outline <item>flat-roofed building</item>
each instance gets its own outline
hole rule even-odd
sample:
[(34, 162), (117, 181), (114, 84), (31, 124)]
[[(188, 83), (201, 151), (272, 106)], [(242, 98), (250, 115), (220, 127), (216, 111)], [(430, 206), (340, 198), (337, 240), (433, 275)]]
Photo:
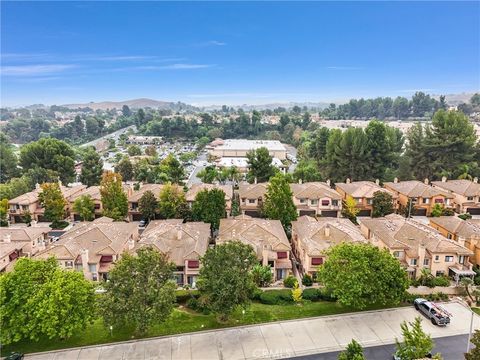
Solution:
[(187, 284), (194, 287), (201, 267), (200, 259), (206, 252), (209, 246), (210, 232), (210, 224), (201, 222), (191, 222), (183, 223), (183, 219), (171, 219), (167, 220), (155, 220), (150, 222), (143, 233), (137, 247), (140, 248), (150, 246), (162, 253), (166, 254), (169, 260), (176, 264), (175, 278), (178, 286), (182, 286)]
[(326, 251), (334, 246), (344, 242), (351, 242), (366, 243), (368, 242), (361, 232), (359, 228), (353, 224), (350, 220), (343, 218), (320, 218), (316, 219), (309, 216), (302, 216), (296, 221), (292, 222), (292, 239), (293, 251), (297, 259), (300, 263), (300, 269), (303, 274), (309, 274), (315, 278), (319, 267), (326, 261)]
[(290, 184), (293, 195), (293, 201), (297, 209), (299, 216), (306, 215), (328, 217), (337, 217), (340, 215), (342, 199), (341, 195), (335, 190), (330, 187), (329, 183), (317, 182), (310, 182), (306, 183)]
[[(384, 187), (394, 192), (397, 196), (400, 211), (401, 210), (411, 211), (411, 215), (424, 216), (430, 216), (433, 209), (436, 204), (440, 204), (443, 208), (452, 208), (452, 204), (453, 196), (444, 190), (430, 186), (427, 179), (423, 182), (416, 180), (404, 181), (398, 182), (396, 178), (394, 182), (388, 182), (384, 183)], [(409, 201), (411, 201), (411, 209), (408, 209), (409, 205)]]
[(244, 215), (220, 220), (219, 232), (216, 241), (217, 245), (225, 243), (229, 241), (239, 241), (245, 244), (251, 245), (256, 254), (259, 261), (262, 265), (270, 266), (275, 281), (283, 279), (291, 273), (292, 266), (291, 259), (291, 246), (279, 220), (269, 220), (254, 218)]
[(215, 157), (221, 158), (222, 157), (241, 157), (245, 158), (247, 153), (252, 150), (256, 150), (263, 147), (268, 149), (270, 156), (282, 160), (286, 160), (287, 149), (279, 140), (258, 140), (236, 139), (227, 139), (222, 142), (216, 141), (216, 146), (210, 146), (210, 154)]

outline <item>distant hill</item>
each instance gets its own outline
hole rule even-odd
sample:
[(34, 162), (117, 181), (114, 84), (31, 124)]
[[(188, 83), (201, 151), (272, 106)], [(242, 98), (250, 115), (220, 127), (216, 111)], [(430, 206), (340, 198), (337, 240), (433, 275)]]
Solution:
[[(470, 100), (474, 93), (459, 93), (457, 94), (445, 94), (445, 98), (447, 103), (452, 106), (456, 106), (460, 104), (461, 103), (469, 103)], [(440, 96), (441, 95), (432, 95), (432, 97), (438, 100)]]
[(161, 101), (145, 98), (136, 99), (121, 101), (114, 101), (94, 102), (79, 104), (66, 104), (62, 106), (72, 109), (83, 108), (88, 107), (94, 110), (101, 109), (99, 110), (116, 109), (120, 110), (125, 105), (126, 105), (133, 109), (138, 108), (171, 109), (169, 110), (191, 109), (195, 108), (189, 105), (179, 102), (173, 102)]

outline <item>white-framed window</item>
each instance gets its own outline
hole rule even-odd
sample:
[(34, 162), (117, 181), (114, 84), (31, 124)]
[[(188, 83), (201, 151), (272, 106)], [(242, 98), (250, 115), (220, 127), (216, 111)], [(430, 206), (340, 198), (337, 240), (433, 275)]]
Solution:
[(306, 199), (302, 198), (298, 200), (300, 201), (299, 202), (302, 204), (306, 203)]
[(439, 261), (439, 255), (436, 255), (435, 257), (435, 261)]
[(362, 203), (362, 198), (354, 198), (355, 202), (358, 203)]
[(423, 198), (422, 200), (423, 204), (429, 204), (430, 202), (430, 198)]
[(255, 203), (255, 199), (248, 199), (248, 202), (251, 204)]
[(393, 255), (395, 258), (399, 258), (400, 256), (400, 251), (395, 251), (394, 250)]
[(460, 264), (465, 264), (466, 257), (464, 255), (460, 255), (458, 261)]
[(467, 201), (473, 201), (474, 199), (474, 197), (472, 196), (468, 196), (467, 199)]
[(310, 203), (312, 203), (310, 204), (314, 206), (318, 205), (318, 199), (311, 199)]
[(367, 204), (371, 205), (372, 203), (373, 205), (373, 199), (372, 198), (368, 198), (367, 200)]
[(417, 259), (411, 259), (410, 262), (410, 264), (415, 266), (416, 264), (417, 266)]
[(445, 256), (445, 262), (453, 262), (454, 258), (453, 256)]
[(88, 264), (89, 270), (89, 272), (94, 273), (96, 273), (97, 269), (96, 268), (96, 264)]
[(428, 266), (429, 264), (429, 259), (425, 258), (423, 262), (424, 267), (425, 266)]
[(73, 268), (73, 261), (65, 261), (65, 267), (68, 268)]

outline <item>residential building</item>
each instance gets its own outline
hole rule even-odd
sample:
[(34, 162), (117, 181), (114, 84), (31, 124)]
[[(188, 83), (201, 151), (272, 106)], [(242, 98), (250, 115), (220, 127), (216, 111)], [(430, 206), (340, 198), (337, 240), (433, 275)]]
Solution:
[(342, 199), (341, 195), (336, 191), (330, 187), (329, 180), (327, 183), (319, 182), (315, 182), (292, 184), (290, 185), (293, 195), (293, 201), (297, 209), (299, 216), (306, 215), (328, 217), (340, 217)]
[(460, 180), (447, 180), (444, 176), (441, 181), (433, 181), (432, 185), (437, 188), (447, 191), (453, 196), (453, 204), (454, 208), (457, 213), (464, 213), (468, 212), (472, 215), (480, 215), (480, 185), (477, 178), (474, 178), (473, 181), (464, 179)]
[(230, 215), (232, 206), (232, 200), (234, 195), (233, 193), (233, 189), (232, 185), (226, 185), (206, 184), (203, 183), (199, 184), (193, 184), (186, 194), (186, 201), (190, 208), (191, 208), (194, 201), (198, 193), (204, 190), (208, 190), (217, 189), (222, 190), (225, 194), (226, 210), (228, 215)]
[(405, 268), (411, 278), (417, 278), (421, 276), (421, 270), (427, 267), (434, 276), (445, 275), (451, 276), (458, 281), (461, 276), (473, 276), (472, 265), (468, 260), (474, 253), (456, 241), (447, 238), (431, 227), (415, 220), (405, 218), (396, 214), (390, 214), (383, 218), (369, 219), (365, 218), (360, 220), (360, 227), (363, 234), (372, 244), (389, 250), (391, 254), (399, 260)]
[(259, 183), (255, 184), (240, 184), (238, 192), (239, 196), (240, 210), (245, 214), (250, 216), (259, 217), (264, 201), (265, 196), (267, 189), (268, 183)]
[(79, 223), (62, 235), (57, 242), (51, 244), (44, 250), (36, 254), (35, 258), (45, 259), (53, 256), (57, 259), (61, 267), (83, 272), (86, 279), (95, 281), (108, 279), (108, 273), (116, 261), (120, 259), (123, 251), (133, 251), (138, 240), (139, 236), (138, 227), (138, 223), (113, 222), (111, 218), (102, 217), (90, 222), (85, 222)]
[(167, 255), (170, 261), (176, 264), (175, 276), (178, 286), (182, 286), (187, 284), (194, 287), (201, 267), (200, 259), (208, 249), (210, 236), (210, 224), (201, 222), (191, 222), (183, 223), (183, 219), (172, 219), (168, 220), (155, 220), (150, 222), (143, 233), (136, 249), (147, 246), (151, 246), (157, 250)]
[(393, 199), (393, 206), (395, 210), (397, 207), (397, 197), (395, 193), (390, 190), (380, 187), (378, 179), (376, 182), (366, 181), (361, 181), (351, 182), (349, 178), (345, 183), (337, 183), (335, 184), (337, 192), (340, 194), (344, 201), (350, 195), (355, 201), (359, 210), (360, 210), (357, 216), (371, 216), (373, 208), (373, 199), (374, 193), (378, 191), (387, 193), (391, 195)]
[(480, 265), (480, 219), (463, 220), (455, 216), (444, 216), (440, 217), (436, 217), (430, 218), (430, 225), (444, 236), (455, 241), (471, 250), (475, 254), (469, 259), (473, 264)]
[[(405, 181), (398, 182), (396, 178), (393, 182), (388, 182), (384, 184), (384, 187), (392, 191), (396, 194), (399, 207), (399, 210), (406, 211), (410, 211), (411, 215), (424, 216), (430, 216), (433, 208), (437, 204), (439, 204), (446, 208), (451, 208), (452, 204), (453, 196), (441, 189), (428, 185), (428, 179), (425, 179), (425, 182), (421, 182), (417, 180)], [(412, 204), (408, 204), (410, 200)]]
[(30, 257), (34, 255), (39, 251), (45, 248), (50, 242), (49, 232), (51, 228), (47, 226), (33, 226), (29, 227), (0, 227), (0, 272), (8, 271), (12, 270), (16, 260), (20, 257)]
[(358, 228), (350, 220), (343, 218), (314, 218), (310, 216), (300, 216), (297, 221), (292, 222), (292, 247), (296, 258), (300, 263), (300, 273), (312, 275), (314, 279), (319, 267), (326, 261), (326, 251), (332, 247), (341, 243), (346, 242), (367, 243), (367, 241)]
[(139, 201), (141, 197), (146, 193), (144, 192), (150, 191), (154, 194), (157, 200), (159, 200), (159, 196), (162, 189), (164, 185), (158, 184), (143, 184), (141, 183), (137, 185), (140, 187), (135, 191), (133, 183), (127, 190), (128, 200), (128, 215), (129, 221), (137, 221), (142, 220), (142, 216), (139, 210)]
[(220, 224), (218, 236), (216, 240), (217, 245), (230, 241), (239, 241), (245, 244), (251, 245), (255, 252), (260, 263), (265, 266), (270, 266), (274, 277), (274, 281), (283, 279), (291, 273), (292, 266), (291, 259), (291, 246), (279, 220), (269, 220), (254, 218), (244, 215), (220, 220)]
[(224, 157), (241, 157), (245, 158), (248, 152), (254, 150), (264, 147), (268, 149), (270, 156), (271, 156), (280, 160), (285, 160), (287, 152), (286, 147), (279, 140), (258, 140), (236, 139), (229, 139), (221, 141), (218, 138), (214, 143), (210, 144), (210, 154), (215, 157), (219, 158)]
[(91, 186), (86, 188), (81, 191), (77, 192), (66, 199), (69, 203), (69, 208), (70, 216), (72, 221), (78, 221), (82, 220), (79, 215), (74, 209), (74, 204), (76, 200), (82, 196), (90, 196), (90, 197), (94, 203), (94, 214), (96, 219), (102, 216), (103, 206), (101, 200), (100, 186)]
[[(24, 222), (23, 217), (25, 213), (29, 212), (33, 220), (39, 222), (45, 222), (44, 214), (44, 210), (40, 204), (39, 197), (40, 192), (42, 191), (40, 185), (37, 184), (36, 188), (32, 191), (21, 195), (13, 199), (9, 200), (9, 218), (11, 223), (20, 223)], [(84, 185), (76, 185), (72, 187), (67, 187), (60, 184), (60, 189), (65, 199), (69, 198), (75, 194), (82, 191), (87, 187)], [(66, 214), (68, 215), (69, 205), (65, 207)]]

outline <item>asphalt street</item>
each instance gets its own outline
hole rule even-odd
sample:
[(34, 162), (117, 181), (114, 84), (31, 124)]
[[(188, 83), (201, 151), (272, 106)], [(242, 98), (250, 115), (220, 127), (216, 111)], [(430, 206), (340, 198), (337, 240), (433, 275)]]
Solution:
[[(458, 360), (463, 359), (463, 355), (466, 350), (468, 335), (459, 335), (455, 336), (451, 336), (434, 339), (435, 345), (433, 353), (434, 354), (438, 352), (442, 355), (444, 360)], [(364, 348), (364, 354), (368, 360), (383, 360), (392, 359), (392, 356), (395, 351), (395, 344), (390, 344), (388, 345), (376, 346)], [(314, 354), (297, 357), (286, 358), (284, 359), (301, 360), (336, 360), (340, 351), (326, 353)]]

